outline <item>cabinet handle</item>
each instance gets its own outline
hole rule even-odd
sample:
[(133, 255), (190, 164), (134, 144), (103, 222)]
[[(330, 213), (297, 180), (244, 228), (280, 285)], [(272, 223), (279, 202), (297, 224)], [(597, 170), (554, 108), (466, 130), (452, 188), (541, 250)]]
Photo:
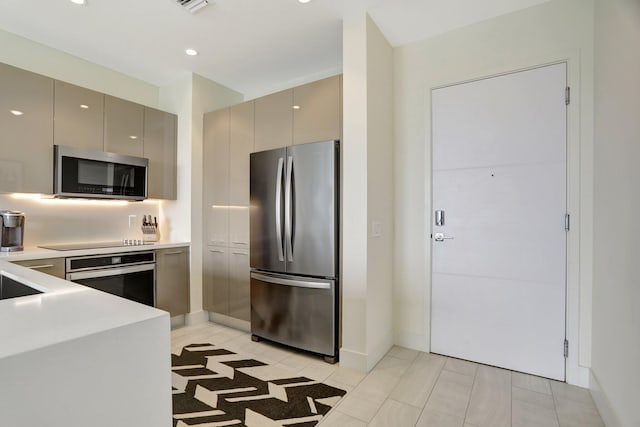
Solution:
[(51, 268), (55, 266), (52, 264), (44, 264), (40, 265), (26, 266), (28, 268), (32, 269), (36, 269)]
[(247, 242), (239, 241), (232, 241), (232, 244), (238, 244), (245, 245), (249, 244)]
[(181, 250), (177, 250), (179, 251), (175, 251), (165, 252), (165, 255), (170, 255), (181, 254), (184, 252)]
[(233, 255), (239, 255), (248, 256), (248, 254), (243, 252), (232, 252)]
[(211, 240), (210, 243), (213, 244), (223, 244), (226, 242), (223, 240)]
[(224, 251), (222, 250), (214, 250), (210, 249), (209, 251), (215, 253), (224, 253)]

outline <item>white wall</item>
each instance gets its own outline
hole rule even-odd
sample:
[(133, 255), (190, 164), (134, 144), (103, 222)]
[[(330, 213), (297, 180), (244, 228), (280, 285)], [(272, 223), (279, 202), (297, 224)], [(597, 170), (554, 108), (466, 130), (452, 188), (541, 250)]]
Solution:
[(593, 129), (591, 123), (593, 103), (593, 0), (553, 0), (541, 5), (479, 23), (432, 38), (394, 49), (395, 126), (394, 177), (395, 202), (394, 287), (394, 315), (395, 343), (422, 350), (430, 350), (430, 249), (431, 199), (430, 90), (436, 87), (558, 61), (568, 61), (568, 79), (573, 91), (573, 101), (568, 111), (569, 128), (568, 143), (568, 202), (572, 220), (572, 230), (569, 235), (568, 336), (570, 343), (567, 377), (570, 382), (587, 385), (588, 371), (579, 366), (589, 366), (590, 347), (592, 220), (592, 195)]
[(640, 82), (640, 56), (637, 51), (640, 44), (640, 3), (636, 0), (608, 0), (596, 2), (595, 19), (595, 200), (594, 227), (593, 340), (592, 372), (593, 376), (593, 395), (607, 426), (640, 427), (640, 297), (638, 252), (640, 248), (640, 195), (638, 184), (640, 180)]
[[(366, 371), (371, 369), (392, 345), (391, 323), (392, 233), (392, 121), (391, 101), (392, 81), (392, 49), (373, 22), (363, 11), (357, 11), (345, 19), (343, 27), (343, 126), (342, 159), (342, 342), (340, 353), (341, 366)], [(384, 235), (378, 238), (370, 237), (371, 220), (380, 221)]]

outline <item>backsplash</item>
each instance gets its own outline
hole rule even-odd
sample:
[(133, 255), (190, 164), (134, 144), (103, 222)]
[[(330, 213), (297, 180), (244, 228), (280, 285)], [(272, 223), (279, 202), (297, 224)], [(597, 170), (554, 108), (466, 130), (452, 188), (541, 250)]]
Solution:
[[(0, 210), (15, 210), (24, 212), (26, 216), (24, 238), (24, 247), (31, 247), (46, 244), (85, 242), (114, 241), (125, 239), (142, 239), (141, 227), (143, 215), (157, 216), (162, 230), (164, 221), (160, 217), (160, 201), (152, 200), (140, 202), (84, 200), (80, 199), (54, 199), (27, 194), (0, 194)], [(130, 215), (135, 215), (135, 226), (129, 227), (129, 219)]]

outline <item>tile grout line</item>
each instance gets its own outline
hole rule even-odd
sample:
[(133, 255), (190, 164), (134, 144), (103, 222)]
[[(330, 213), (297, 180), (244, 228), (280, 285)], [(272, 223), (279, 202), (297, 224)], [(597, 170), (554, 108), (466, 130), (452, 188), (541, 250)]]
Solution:
[[(436, 379), (433, 384), (432, 388), (430, 390), (426, 400), (422, 408), (420, 415), (416, 421), (416, 422), (413, 427), (416, 427), (421, 417), (424, 412), (434, 390), (438, 382), (443, 371), (447, 361), (449, 358), (446, 356), (441, 356), (445, 359), (443, 364), (438, 373), (438, 375)], [(432, 353), (424, 353), (427, 354), (434, 354)]]
[(558, 422), (558, 426), (561, 427), (560, 417), (559, 416), (556, 403), (556, 397), (550, 382), (549, 381), (549, 386), (551, 393), (553, 403), (554, 407), (554, 411), (556, 418), (556, 419)]
[(476, 380), (480, 366), (478, 365), (477, 364), (474, 374), (474, 378), (466, 407), (464, 416), (463, 421), (463, 427), (465, 423), (466, 425), (467, 423), (467, 417), (470, 404), (473, 393), (473, 390), (475, 386), (476, 382)]

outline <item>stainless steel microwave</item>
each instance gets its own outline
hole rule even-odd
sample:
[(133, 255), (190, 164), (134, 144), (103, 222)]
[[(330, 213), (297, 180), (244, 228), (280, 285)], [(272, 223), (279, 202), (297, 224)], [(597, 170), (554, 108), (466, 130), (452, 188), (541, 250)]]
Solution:
[(130, 200), (143, 200), (147, 198), (148, 159), (118, 154), (58, 145), (54, 145), (54, 193), (56, 197), (69, 197)]

